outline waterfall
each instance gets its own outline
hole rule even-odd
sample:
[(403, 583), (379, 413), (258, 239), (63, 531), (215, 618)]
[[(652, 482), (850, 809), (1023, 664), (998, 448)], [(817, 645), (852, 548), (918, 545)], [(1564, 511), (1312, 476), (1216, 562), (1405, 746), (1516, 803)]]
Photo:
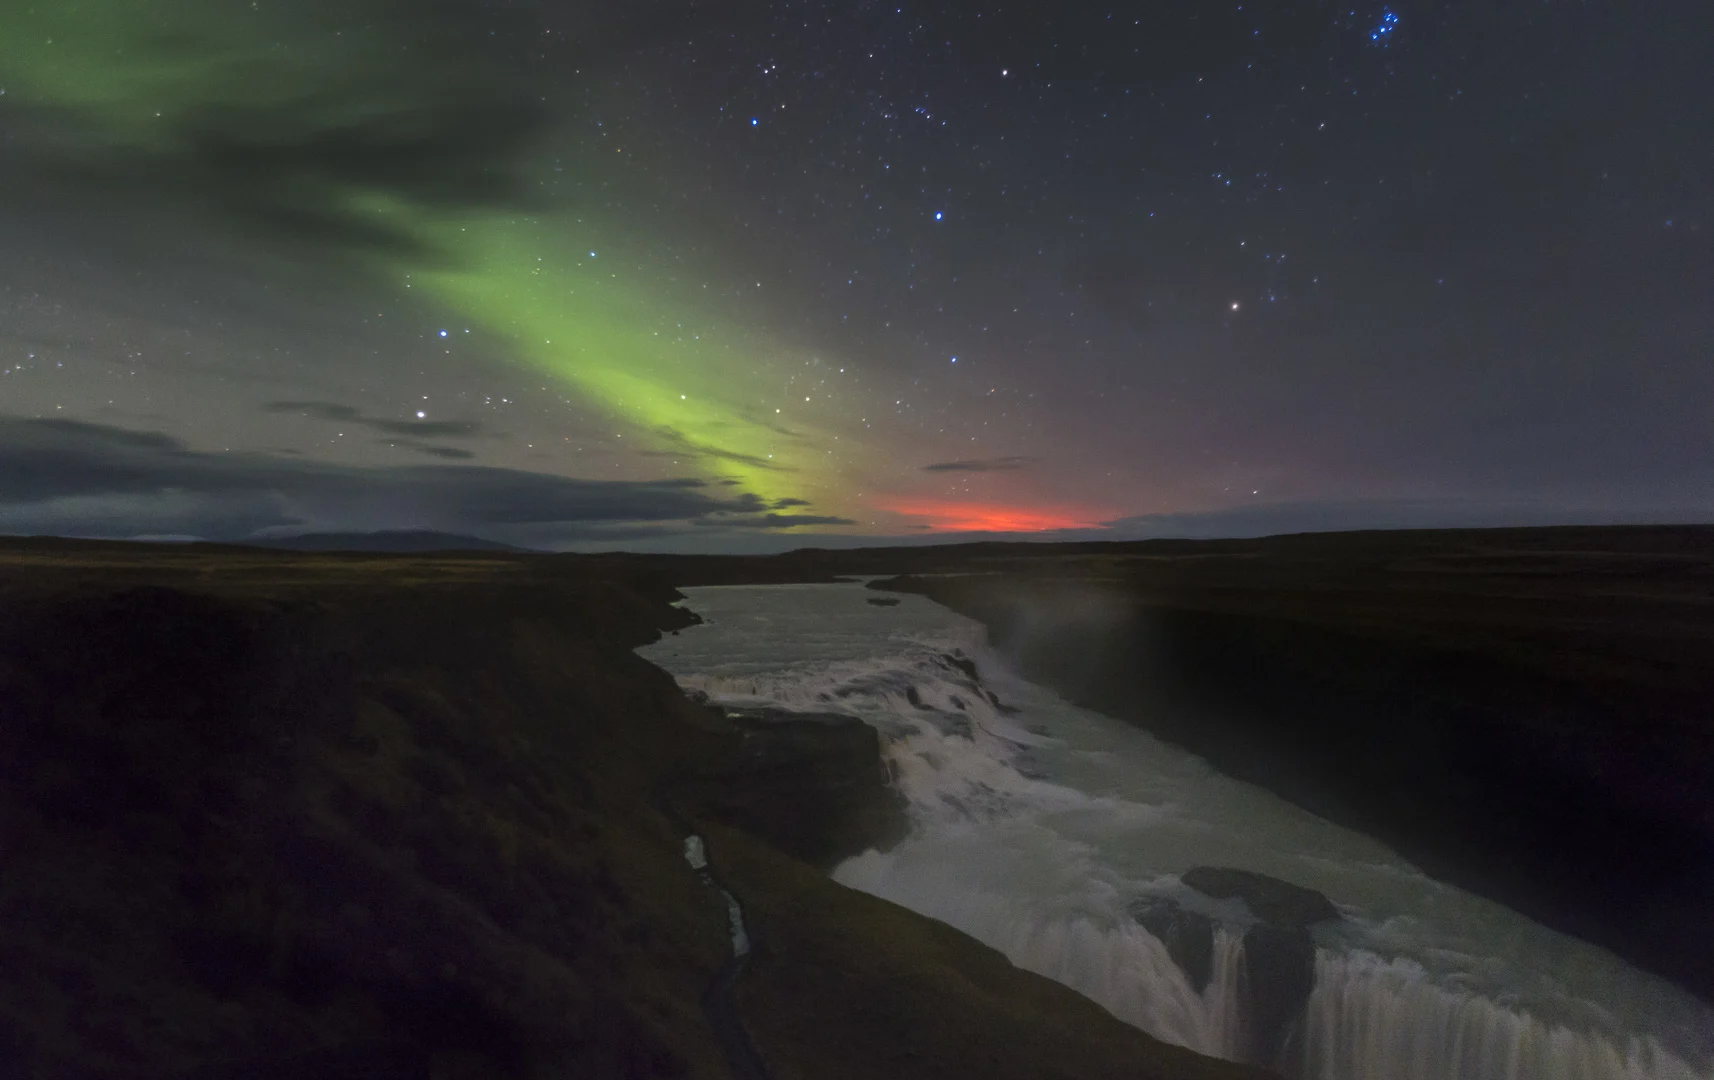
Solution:
[(1708, 1071), (1698, 1070), (1650, 1038), (1609, 1036), (1549, 1023), (1489, 998), (1435, 985), (1421, 966), (1360, 951), (1336, 954), (1323, 950), (1318, 957), (1315, 983), (1294, 1048), (1280, 1065), (1288, 1074), (1310, 1080), (1707, 1080)]
[[(1371, 952), (1318, 949), (1314, 989), (1278, 1060), (1261, 1063), (1299, 1080), (1709, 1080), (1710, 1076), (1649, 1038), (1620, 1036), (1544, 1021), (1518, 1005), (1438, 984), (1424, 968), (1407, 960), (1385, 960)], [(1216, 1057), (1242, 1061), (1250, 1044), (1242, 1003), (1244, 999), (1242, 934), (1225, 927), (1215, 930), (1213, 976), (1198, 994), (1157, 937), (1134, 924), (1092, 911), (1029, 910), (1012, 897), (960, 888), (956, 859), (919, 859), (904, 851), (901, 858), (869, 852), (840, 866), (837, 880), (951, 924), (1000, 951), (1016, 965), (1066, 985), (1155, 1037)]]
[(959, 888), (956, 879), (938, 878), (913, 860), (902, 865), (889, 856), (872, 853), (842, 863), (834, 875), (840, 882), (948, 923), (1006, 955), (1015, 965), (1059, 982), (1096, 1001), (1117, 1017), (1161, 1039), (1211, 1056), (1234, 1059), (1243, 1045), (1238, 1002), (1242, 935), (1216, 932), (1212, 978), (1199, 994), (1156, 937), (1128, 919), (1104, 918), (1094, 910), (1077, 915), (1062, 910), (1030, 911), (1011, 897)]
[[(988, 650), (980, 627), (914, 596), (884, 610), (867, 605), (863, 589), (836, 585), (691, 589), (691, 605), (708, 621), (645, 652), (710, 702), (730, 708), (839, 713), (864, 719), (881, 733), (891, 773), (910, 806), (912, 834), (889, 853), (867, 852), (836, 867), (835, 879), (949, 924), (1005, 954), (1015, 965), (1059, 981), (1155, 1037), (1213, 1056), (1239, 1061), (1268, 1046), (1269, 1066), (1293, 1080), (1714, 1080), (1714, 1009), (1602, 951), (1421, 873), (1372, 839), (1328, 823), (1117, 721), (1075, 707), (1014, 675)], [(1184, 886), (1180, 875), (1196, 865), (1240, 868), (1320, 892), (1340, 908), (1301, 955), (1314, 974), (1297, 1019), (1264, 1033), (1243, 1013), (1259, 989), (1248, 985), (1245, 934), (1257, 920), (1241, 901), (1217, 902)], [(1201, 990), (1133, 912), (1171, 904), (1214, 927), (1196, 961), (1208, 978)]]

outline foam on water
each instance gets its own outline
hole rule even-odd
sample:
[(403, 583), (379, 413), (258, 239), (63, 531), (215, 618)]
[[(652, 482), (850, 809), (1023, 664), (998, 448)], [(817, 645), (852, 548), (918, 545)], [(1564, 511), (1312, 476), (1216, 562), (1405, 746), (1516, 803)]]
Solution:
[[(687, 589), (705, 623), (642, 651), (687, 687), (726, 707), (856, 715), (881, 731), (894, 781), (909, 802), (913, 830), (895, 850), (861, 854), (835, 869), (836, 879), (946, 922), (997, 948), (1018, 965), (1062, 982), (1158, 1037), (1216, 1056), (1239, 1059), (1251, 1044), (1242, 1013), (1242, 933), (1250, 917), (1240, 903), (1218, 904), (1182, 887), (1177, 876), (1195, 864), (1243, 867), (1323, 891), (1346, 916), (1339, 925), (1317, 929), (1316, 987), (1275, 1064), (1288, 1075), (1326, 1080), (1562, 1080), (1712, 1080), (1714, 1074), (1714, 1010), (1594, 947), (1548, 930), (1498, 905), (1429, 879), (1376, 842), (1315, 817), (1124, 724), (1077, 708), (1016, 677), (986, 648), (983, 628), (917, 597), (876, 609), (856, 585)], [(1130, 917), (1130, 904), (1161, 895), (1218, 920), (1212, 978), (1199, 994), (1156, 937)]]

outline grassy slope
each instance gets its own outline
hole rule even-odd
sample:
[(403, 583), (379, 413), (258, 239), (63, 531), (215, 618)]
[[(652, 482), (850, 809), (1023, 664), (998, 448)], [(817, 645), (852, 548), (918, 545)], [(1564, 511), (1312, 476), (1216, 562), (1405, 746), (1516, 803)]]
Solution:
[[(728, 947), (722, 913), (681, 857), (682, 832), (664, 806), (689, 812), (740, 759), (741, 735), (717, 713), (694, 705), (630, 649), (686, 619), (644, 572), (615, 584), (610, 561), (503, 556), (336, 556), (36, 542), (0, 542), (0, 852), (0, 1074), (43, 1077), (335, 1075), (340, 1055), (367, 1060), (363, 1076), (728, 1076), (700, 1002)], [(1241, 1077), (1256, 1074), (1168, 1049), (950, 929), (846, 889), (753, 836), (701, 819), (724, 879), (750, 908), (758, 955), (738, 987), (740, 1012), (778, 1077), (1041, 1076)], [(766, 823), (753, 797), (744, 812)]]

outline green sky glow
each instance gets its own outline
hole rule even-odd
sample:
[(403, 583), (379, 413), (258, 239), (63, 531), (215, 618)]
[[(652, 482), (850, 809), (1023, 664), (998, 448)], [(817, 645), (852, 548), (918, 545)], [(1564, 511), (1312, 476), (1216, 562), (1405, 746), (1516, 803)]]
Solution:
[[(842, 412), (825, 385), (809, 387), (793, 379), (805, 357), (745, 325), (733, 289), (721, 285), (698, 297), (641, 256), (650, 240), (622, 222), (589, 222), (572, 208), (549, 203), (524, 214), (431, 201), (333, 173), (287, 177), (296, 190), (416, 242), (425, 256), (398, 250), (363, 254), (385, 289), (427, 291), (462, 325), (476, 325), (513, 343), (512, 360), (552, 377), (562, 389), (611, 416), (616, 430), (661, 461), (660, 473), (734, 480), (763, 499), (812, 498), (817, 513), (836, 513), (860, 426)], [(399, 42), (379, 39), (351, 10), (318, 3), (104, 0), (0, 0), (0, 76), (13, 104), (51, 113), (58, 129), (74, 129), (73, 153), (136, 153), (156, 162), (196, 152), (198, 129), (211, 115), (284, 117), (301, 134), (336, 132), (380, 118), (412, 116), (426, 100), (443, 103), (457, 78), (455, 52), (436, 55), (432, 36), (403, 56)], [(704, 266), (705, 280), (719, 282), (718, 266)]]
[(319, 75), (320, 87), (313, 95), (322, 111), (363, 109), (378, 104), (352, 92), (359, 80), (348, 75), (382, 53), (361, 35), (320, 24), (326, 6), (311, 0), (293, 5), (210, 2), (206, 0), (6, 0), (0, 4), (6, 30), (0, 37), (0, 67), (9, 91), (29, 104), (72, 111), (91, 136), (122, 145), (163, 148), (182, 135), (187, 117), (207, 109), (249, 109), (293, 103), (308, 104)]
[(426, 222), (420, 236), (454, 256), (445, 266), (396, 266), (454, 310), (515, 342), (518, 358), (555, 377), (635, 431), (656, 453), (676, 452), (677, 461), (710, 476), (737, 479), (763, 498), (798, 497), (829, 484), (841, 463), (829, 451), (839, 442), (856, 447), (825, 394), (787, 393), (782, 369), (801, 360), (710, 313), (712, 303), (698, 303), (641, 279), (648, 271), (627, 255), (625, 241), (599, 239), (612, 233), (565, 217), (533, 218), (494, 215)]

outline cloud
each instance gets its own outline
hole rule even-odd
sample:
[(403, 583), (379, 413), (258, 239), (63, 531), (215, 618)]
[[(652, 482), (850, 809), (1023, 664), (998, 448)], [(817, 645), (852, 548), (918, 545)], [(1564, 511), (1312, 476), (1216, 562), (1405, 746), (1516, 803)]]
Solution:
[(273, 413), (295, 413), (322, 420), (362, 423), (360, 410), (353, 407), (326, 402), (312, 401), (281, 400), (262, 403), (262, 412)]
[[(550, 135), (577, 117), (582, 97), (567, 90), (600, 67), (673, 39), (682, 14), (675, 0), (631, 0), (624, 4), (499, 5), (458, 0), (366, 0), (356, 5), (314, 2), (257, 5), (205, 0), (141, 7), (133, 0), (87, 0), (78, 4), (6, 5), (7, 33), (0, 36), (0, 70), (6, 71), (9, 164), (27, 165), (49, 187), (69, 180), (96, 190), (188, 201), (216, 215), (241, 221), (274, 239), (335, 248), (409, 253), (420, 260), (439, 256), (403, 216), (374, 211), (529, 210), (541, 205), (531, 174)], [(517, 42), (539, 42), (545, 64), (519, 65)], [(757, 8), (746, 1), (713, 8)]]
[(788, 528), (804, 526), (847, 526), (857, 524), (853, 520), (835, 516), (815, 515), (790, 515), (769, 513), (758, 519), (753, 519), (745, 523), (749, 527), (756, 527), (772, 529)]
[[(473, 208), (529, 206), (528, 160), (558, 117), (570, 95), (544, 93), (539, 71), (519, 67), (507, 51), (511, 41), (542, 36), (542, 14), (513, 5), (504, 12), (489, 4), (367, 0), (360, 18), (336, 4), (237, 5), (218, 0), (184, 0), (144, 13), (130, 0), (93, 0), (78, 7), (47, 3), (9, 12), (10, 30), (0, 45), (0, 68), (7, 70), (11, 145), (52, 174), (133, 190), (187, 194), (209, 208), (259, 225), (279, 236), (349, 247), (412, 248), (421, 243), (373, 212), (374, 205)], [(671, 20), (628, 11), (624, 16), (570, 11), (555, 13), (552, 71), (573, 72), (641, 47), (668, 32)], [(625, 9), (665, 9), (649, 0)], [(47, 61), (41, 41), (56, 45)]]
[(368, 427), (388, 434), (448, 438), (471, 437), (481, 432), (481, 423), (472, 421), (427, 421), (366, 419), (362, 422)]
[(440, 446), (409, 439), (401, 439), (387, 443), (389, 445), (406, 448), (426, 455), (449, 460), (473, 460), (476, 455), (471, 451), (458, 447)]
[(833, 516), (811, 515), (786, 515), (770, 513), (743, 517), (718, 516), (695, 519), (694, 524), (707, 528), (771, 529), (782, 529), (805, 526), (847, 526), (856, 524), (854, 520)]
[(793, 498), (783, 498), (777, 500), (772, 504), (772, 508), (777, 509), (782, 509), (806, 506), (810, 505), (808, 500)]
[[(644, 481), (590, 480), (465, 464), (363, 468), (262, 453), (209, 453), (192, 450), (168, 436), (76, 421), (0, 417), (0, 532), (91, 536), (188, 535), (235, 541), (267, 532), (433, 529), (504, 539), (527, 532), (533, 544), (642, 532), (653, 535), (705, 524), (733, 530), (775, 530), (802, 526), (852, 524), (842, 518), (766, 513), (772, 505), (754, 494), (695, 479)], [(421, 443), (411, 448), (440, 456), (463, 451)]]
[(1373, 530), (1658, 523), (1665, 521), (1693, 523), (1714, 519), (1709, 509), (1661, 506), (1622, 509), (1552, 504), (1529, 498), (1487, 499), (1391, 499), (1304, 501), (1259, 504), (1199, 512), (1138, 515), (1105, 522), (1104, 539), (1183, 538), (1242, 538), (1295, 533)]
[[(483, 424), (475, 421), (396, 420), (366, 416), (356, 408), (329, 402), (285, 400), (265, 402), (261, 407), (265, 413), (294, 413), (317, 419), (360, 426), (391, 435), (434, 438), (462, 438), (475, 437), (483, 431)], [(466, 453), (448, 453), (440, 456), (471, 457)]]
[(654, 433), (657, 438), (671, 445), (674, 449), (661, 451), (640, 451), (641, 455), (650, 457), (703, 459), (728, 462), (766, 470), (788, 472), (796, 470), (766, 457), (743, 453), (696, 441), (674, 428), (663, 426), (655, 429)]
[(928, 464), (922, 467), (923, 471), (934, 472), (983, 472), (1012, 471), (1022, 469), (1034, 463), (1038, 459), (1022, 456), (1007, 456), (988, 459), (961, 460)]

